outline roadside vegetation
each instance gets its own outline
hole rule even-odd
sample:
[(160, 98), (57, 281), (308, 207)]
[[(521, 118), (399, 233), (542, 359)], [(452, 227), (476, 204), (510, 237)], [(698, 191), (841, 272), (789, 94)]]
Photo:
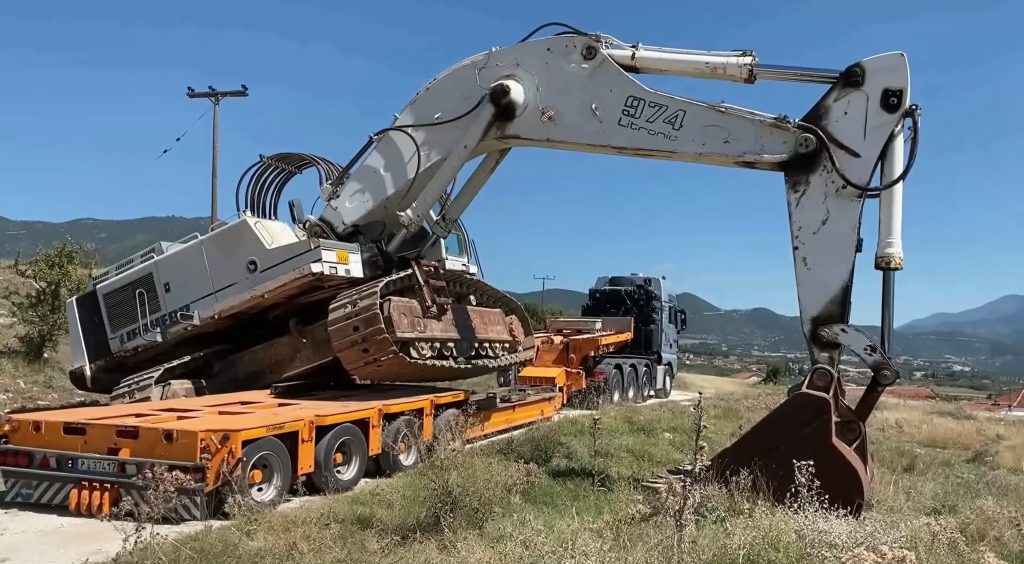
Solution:
[(393, 478), (368, 482), (349, 494), (318, 499), (292, 510), (264, 513), (248, 510), (229, 523), (178, 538), (147, 541), (114, 559), (118, 562), (188, 562), (281, 561), (296, 562), (789, 562), (793, 563), (1024, 562), (1024, 422), (968, 412), (953, 405), (883, 400), (870, 427), (877, 472), (868, 509), (859, 521), (832, 514), (815, 502), (812, 471), (788, 507), (765, 502), (741, 483), (728, 488), (699, 482), (650, 493), (639, 482), (668, 468), (716, 452), (778, 403), (785, 391), (782, 386), (750, 385), (722, 378), (682, 375), (677, 387), (707, 392), (695, 413), (694, 406), (668, 402), (645, 406), (620, 406), (536, 426), (515, 436), (458, 452), (434, 451), (419, 469)]
[(66, 326), (66, 301), (87, 287), (89, 274), (96, 264), (93, 250), (67, 239), (40, 251), (30, 258), (0, 264), (0, 414), (14, 409), (48, 407), (99, 401), (97, 397), (74, 389), (67, 378), (68, 354)]

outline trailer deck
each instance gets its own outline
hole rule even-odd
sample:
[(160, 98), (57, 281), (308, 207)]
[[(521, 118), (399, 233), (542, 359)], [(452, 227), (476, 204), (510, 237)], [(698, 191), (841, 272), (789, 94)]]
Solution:
[(351, 490), (363, 477), (372, 459), (386, 475), (411, 469), (420, 463), (420, 446), (439, 437), (438, 430), (454, 425), (459, 413), (467, 417), (455, 430), (458, 441), (473, 441), (554, 417), (574, 394), (587, 388), (591, 359), (614, 351), (631, 339), (632, 327), (629, 318), (562, 319), (538, 335), (538, 351), (533, 363), (520, 371), (513, 386), (474, 395), (466, 390), (418, 384), (365, 384), (334, 388), (324, 387), (322, 380), (284, 384), (267, 390), (235, 392), (148, 402), (35, 411), (4, 415), (0, 421), (0, 502), (62, 506), (79, 515), (104, 516), (127, 497), (146, 508), (158, 475), (174, 474), (174, 504), (159, 509), (162, 515), (200, 521), (220, 513), (226, 492), (245, 490), (255, 502), (274, 507), (300, 481), (315, 491), (332, 492)]
[[(317, 447), (332, 430), (346, 424), (358, 429), (365, 441), (362, 458), (394, 453), (400, 455), (433, 437), (435, 419), (447, 410), (465, 410), (475, 418), (463, 436), (469, 441), (554, 416), (563, 405), (564, 395), (553, 387), (528, 387), (517, 391), (499, 390), (475, 396), (464, 390), (414, 385), (375, 385), (276, 397), (271, 391), (252, 391), (141, 403), (51, 410), (7, 415), (2, 427), (7, 439), (0, 443), (0, 502), (64, 506), (81, 515), (103, 515), (127, 496), (143, 504), (148, 480), (156, 469), (176, 471), (187, 477), (190, 484), (177, 487), (179, 502), (173, 510), (181, 519), (201, 520), (216, 512), (210, 495), (236, 477), (247, 447), (262, 439), (274, 438), (286, 447), (288, 474), (302, 479), (326, 462), (317, 458)], [(390, 448), (384, 434), (388, 424), (414, 422), (415, 437)], [(273, 477), (249, 470), (245, 478), (256, 483)], [(342, 460), (332, 455), (327, 464), (342, 464)], [(365, 469), (365, 459), (359, 466), (360, 473)]]

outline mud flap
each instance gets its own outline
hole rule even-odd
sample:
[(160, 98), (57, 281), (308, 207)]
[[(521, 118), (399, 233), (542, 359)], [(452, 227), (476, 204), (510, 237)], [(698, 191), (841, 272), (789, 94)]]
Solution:
[(856, 516), (861, 514), (873, 476), (872, 464), (867, 450), (866, 427), (854, 415), (852, 408), (839, 396), (833, 372), (828, 386), (823, 375), (816, 386), (812, 378), (734, 442), (711, 459), (709, 469), (715, 478), (726, 479), (735, 477), (745, 470), (749, 472), (757, 489), (779, 503), (784, 503), (793, 491), (797, 479), (796, 462), (809, 462), (813, 464), (814, 475), (828, 504)]

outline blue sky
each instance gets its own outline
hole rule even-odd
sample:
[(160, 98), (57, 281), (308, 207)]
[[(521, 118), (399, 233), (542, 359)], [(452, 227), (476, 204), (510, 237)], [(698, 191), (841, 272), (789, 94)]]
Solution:
[[(909, 53), (913, 100), (923, 108), (923, 135), (918, 161), (905, 189), (904, 239), (907, 269), (897, 276), (897, 324), (937, 311), (961, 310), (1024, 288), (1024, 204), (1019, 173), (1021, 117), (1014, 104), (1021, 87), (1019, 22), (1024, 10), (1011, 1), (814, 3), (805, 1), (703, 3), (698, 10), (680, 2), (411, 2), (292, 2), (257, 0), (246, 2), (6, 2), (0, 20), (0, 53), (3, 63), (0, 215), (21, 219), (65, 220), (77, 217), (125, 218), (154, 215), (203, 216), (209, 209), (210, 115), (160, 159), (155, 159), (209, 104), (185, 98), (185, 86), (231, 88), (247, 83), (251, 97), (225, 102), (220, 117), (220, 215), (232, 214), (235, 182), (260, 152), (311, 151), (343, 163), (431, 77), (466, 56), (515, 41), (539, 23), (556, 20), (643, 44), (709, 50), (754, 49), (765, 63), (841, 68), (863, 57), (896, 49)], [(676, 291), (691, 291), (727, 309), (764, 306), (789, 315), (797, 311), (782, 177), (772, 173), (523, 148), (512, 152), (464, 217), (478, 245), (488, 280), (511, 291), (540, 288), (533, 275), (555, 275), (553, 286), (583, 289), (602, 273), (638, 271), (666, 275)], [(778, 83), (747, 85), (641, 76), (648, 85), (679, 95), (800, 117), (820, 95), (821, 86)], [(854, 323), (877, 323), (881, 276), (871, 268), (878, 220), (872, 204), (865, 215), (865, 252), (860, 257), (854, 295)], [(301, 186), (286, 195), (313, 201), (313, 186)]]

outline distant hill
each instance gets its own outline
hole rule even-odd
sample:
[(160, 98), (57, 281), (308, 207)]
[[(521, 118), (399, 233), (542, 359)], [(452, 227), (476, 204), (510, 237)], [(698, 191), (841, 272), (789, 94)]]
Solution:
[[(766, 308), (725, 310), (691, 293), (677, 294), (678, 305), (687, 311), (688, 325), (685, 335), (689, 340), (710, 342), (723, 344), (734, 350), (801, 353), (807, 349), (799, 318), (780, 314)], [(987, 335), (983, 333), (984, 321), (977, 317), (978, 332), (942, 330), (931, 329), (942, 325), (923, 324), (916, 330), (912, 322), (894, 331), (893, 340), (894, 355), (933, 360), (946, 359), (954, 362), (961, 358), (969, 365), (984, 370), (1012, 373), (1024, 373), (1024, 331)], [(549, 305), (556, 305), (567, 311), (577, 312), (586, 299), (585, 292), (565, 289), (548, 289), (545, 302)], [(540, 303), (540, 291), (523, 293), (509, 293), (519, 301)], [(860, 326), (877, 339), (880, 334), (880, 326)], [(987, 310), (998, 314), (1002, 309), (994, 307)], [(1013, 300), (996, 300), (1004, 304)]]
[[(544, 297), (544, 302), (547, 307), (556, 307), (570, 314), (575, 315), (579, 314), (583, 305), (587, 300), (587, 293), (574, 290), (556, 288), (546, 289)], [(539, 305), (541, 302), (541, 290), (521, 293), (513, 292), (505, 292), (521, 303), (535, 303)]]
[(942, 333), (953, 332), (991, 338), (1024, 340), (1024, 295), (1010, 294), (971, 309), (953, 313), (938, 313), (906, 323), (900, 327), (900, 331), (917, 333), (926, 332), (938, 332)]
[(0, 216), (0, 259), (13, 259), (20, 251), (25, 258), (69, 236), (76, 242), (94, 245), (103, 265), (112, 263), (141, 250), (158, 241), (175, 241), (194, 232), (204, 233), (209, 227), (209, 218), (190, 218), (174, 216), (141, 218), (124, 220), (107, 220), (88, 218), (77, 219), (65, 222), (52, 222), (10, 219)]

